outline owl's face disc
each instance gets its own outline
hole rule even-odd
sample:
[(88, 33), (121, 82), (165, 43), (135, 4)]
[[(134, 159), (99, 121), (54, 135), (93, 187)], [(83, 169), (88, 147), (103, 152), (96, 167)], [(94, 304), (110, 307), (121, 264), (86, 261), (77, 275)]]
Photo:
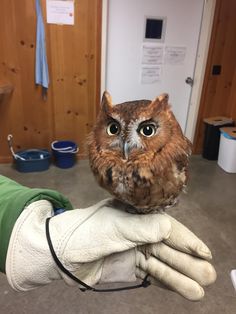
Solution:
[(153, 106), (152, 102), (148, 100), (142, 100), (136, 101), (127, 102), (113, 106), (109, 106), (108, 104), (103, 104), (94, 129), (94, 136), (99, 147), (105, 150), (105, 149), (116, 152), (119, 156), (125, 160), (131, 159), (135, 156), (151, 150), (160, 150), (171, 135), (171, 128), (166, 122), (167, 114), (162, 109), (163, 104), (159, 104), (159, 106)]

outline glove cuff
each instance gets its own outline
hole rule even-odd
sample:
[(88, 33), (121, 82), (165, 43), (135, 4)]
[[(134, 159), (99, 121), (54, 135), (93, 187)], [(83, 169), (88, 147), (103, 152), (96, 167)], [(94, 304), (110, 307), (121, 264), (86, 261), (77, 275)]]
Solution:
[(53, 211), (51, 203), (45, 200), (40, 200), (31, 204), (25, 208), (17, 220), (12, 231), (7, 253), (6, 266), (6, 273), (8, 281), (12, 288), (18, 291), (27, 291), (36, 288), (37, 286), (47, 284), (52, 281), (52, 280), (62, 278), (56, 268), (51, 256), (46, 239), (45, 232), (45, 219), (51, 216)]
[(120, 253), (116, 253), (112, 254), (105, 258), (105, 259), (101, 276), (99, 283), (129, 282), (133, 282), (137, 279), (135, 275), (136, 263), (136, 256), (135, 249), (131, 249)]

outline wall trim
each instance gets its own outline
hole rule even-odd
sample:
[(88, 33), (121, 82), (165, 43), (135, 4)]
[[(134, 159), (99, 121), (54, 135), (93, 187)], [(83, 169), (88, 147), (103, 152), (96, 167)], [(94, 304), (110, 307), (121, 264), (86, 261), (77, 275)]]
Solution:
[(106, 77), (107, 51), (107, 35), (108, 15), (108, 0), (103, 0), (102, 3), (102, 26), (101, 45), (101, 86), (100, 93), (101, 93), (100, 97), (102, 98), (103, 92), (105, 91), (106, 87)]
[[(11, 156), (0, 156), (0, 164), (9, 164), (14, 162), (13, 157)], [(78, 160), (83, 160), (88, 159), (88, 157), (87, 153), (78, 153), (77, 155), (76, 153), (77, 159)], [(53, 165), (53, 162), (52, 163)]]

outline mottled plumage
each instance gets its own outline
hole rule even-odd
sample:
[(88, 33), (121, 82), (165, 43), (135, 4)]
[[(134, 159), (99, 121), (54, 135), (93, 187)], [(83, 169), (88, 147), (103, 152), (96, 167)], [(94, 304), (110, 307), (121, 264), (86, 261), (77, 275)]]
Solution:
[(153, 101), (145, 100), (132, 101), (114, 105), (109, 94), (105, 92), (102, 99), (101, 109), (98, 116), (97, 121), (91, 134), (90, 134), (88, 143), (90, 164), (92, 170), (99, 184), (119, 200), (127, 204), (131, 205), (136, 212), (144, 214), (166, 208), (175, 204), (178, 196), (185, 186), (187, 181), (188, 160), (191, 153), (191, 144), (188, 139), (184, 136), (178, 123), (168, 104), (168, 94), (162, 94)]

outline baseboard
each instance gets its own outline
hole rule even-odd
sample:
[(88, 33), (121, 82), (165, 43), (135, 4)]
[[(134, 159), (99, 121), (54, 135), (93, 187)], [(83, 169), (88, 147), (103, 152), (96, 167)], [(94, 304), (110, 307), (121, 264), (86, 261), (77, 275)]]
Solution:
[(1, 156), (0, 157), (0, 163), (6, 164), (7, 163), (12, 163), (13, 159), (12, 156), (3, 156), (5, 157)]
[[(13, 162), (13, 157), (11, 156), (0, 156), (0, 164), (8, 164)], [(79, 160), (83, 160), (88, 159), (88, 158), (87, 154), (83, 153), (79, 153), (78, 155), (77, 153), (77, 157)]]

